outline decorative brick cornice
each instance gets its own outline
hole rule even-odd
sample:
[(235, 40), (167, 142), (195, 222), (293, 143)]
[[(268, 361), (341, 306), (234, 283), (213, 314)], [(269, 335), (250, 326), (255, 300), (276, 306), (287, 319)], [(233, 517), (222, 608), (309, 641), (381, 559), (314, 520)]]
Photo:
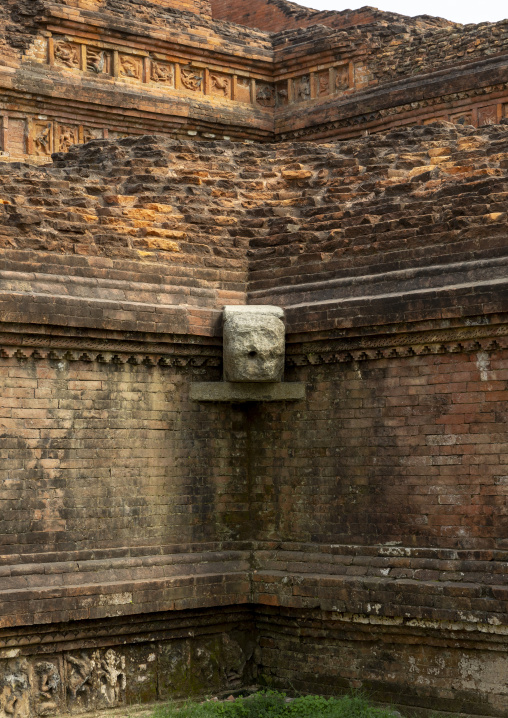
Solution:
[(37, 361), (42, 360), (74, 362), (78, 361), (120, 365), (124, 364), (181, 368), (218, 367), (222, 362), (222, 347), (203, 343), (191, 343), (180, 340), (171, 342), (135, 341), (122, 340), (115, 337), (108, 338), (80, 337), (72, 334), (55, 336), (47, 334), (34, 334), (22, 330), (18, 331), (0, 332), (0, 359), (16, 358), (21, 361)]
[(354, 361), (361, 361), (397, 358), (406, 358), (431, 354), (467, 353), (484, 351), (488, 352), (508, 348), (508, 324), (491, 325), (481, 324), (483, 318), (477, 318), (478, 326), (466, 326), (417, 332), (402, 332), (373, 336), (362, 336), (339, 339), (322, 340), (300, 344), (289, 345), (287, 352), (287, 365), (292, 366), (299, 366), (344, 363)]

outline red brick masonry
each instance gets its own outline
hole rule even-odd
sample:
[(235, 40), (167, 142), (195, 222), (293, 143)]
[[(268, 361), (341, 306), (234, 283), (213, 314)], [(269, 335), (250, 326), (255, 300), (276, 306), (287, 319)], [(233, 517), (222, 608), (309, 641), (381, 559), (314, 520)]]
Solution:
[[(5, 164), (1, 166), (0, 417), (0, 708), (16, 718), (80, 711), (191, 694), (228, 691), (253, 682), (328, 693), (362, 686), (394, 704), (506, 717), (508, 561), (507, 360), (506, 243), (508, 126), (490, 124), (481, 129), (438, 123), (339, 143), (262, 145), (168, 140), (163, 137), (98, 140), (55, 156), (51, 165)], [(190, 383), (222, 379), (221, 308), (225, 303), (272, 303), (286, 308), (288, 334), (285, 381), (306, 381), (306, 400), (294, 403), (227, 405), (190, 402)]]

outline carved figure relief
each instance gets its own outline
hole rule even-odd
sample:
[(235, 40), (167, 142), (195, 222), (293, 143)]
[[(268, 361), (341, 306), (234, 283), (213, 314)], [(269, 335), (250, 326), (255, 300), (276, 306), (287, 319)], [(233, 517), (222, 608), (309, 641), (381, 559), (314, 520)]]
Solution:
[(51, 121), (46, 123), (35, 123), (33, 129), (33, 144), (34, 154), (37, 156), (50, 156), (52, 152), (52, 125)]
[(14, 665), (7, 663), (3, 671), (0, 663), (0, 718), (28, 718), (29, 714), (29, 681), (27, 673), (27, 663), (23, 661)]
[(100, 697), (105, 706), (113, 706), (117, 705), (123, 701), (126, 686), (125, 657), (117, 655), (112, 649), (108, 649), (102, 659), (100, 656), (100, 651), (95, 652), (93, 656), (99, 681), (99, 687)]
[(231, 80), (225, 75), (214, 73), (210, 73), (210, 83), (211, 93), (217, 95), (227, 98), (231, 97)]
[(343, 65), (335, 68), (335, 92), (346, 91), (349, 87), (349, 65)]
[(200, 683), (212, 687), (220, 688), (220, 677), (219, 660), (216, 651), (217, 639), (213, 639), (202, 645), (193, 646), (192, 655), (192, 670), (193, 676), (197, 677)]
[(330, 74), (328, 70), (325, 71), (317, 74), (317, 93), (318, 97), (329, 95), (330, 91), (330, 84), (329, 80), (330, 78)]
[(478, 125), (479, 127), (491, 124), (497, 124), (497, 105), (489, 105), (491, 106), (483, 107), (478, 109)]
[(455, 123), (455, 124), (464, 126), (468, 125), (472, 125), (472, 117), (471, 113), (461, 113), (450, 117), (451, 122)]
[(288, 85), (286, 81), (278, 83), (276, 87), (276, 97), (278, 106), (282, 106), (288, 104), (289, 96), (288, 89)]
[(99, 74), (109, 72), (110, 59), (107, 52), (99, 48), (87, 46), (86, 56), (87, 64), (87, 70)]
[(80, 59), (79, 46), (65, 41), (55, 41), (54, 46), (54, 54), (55, 64), (71, 68), (80, 68)]
[(119, 54), (119, 73), (121, 77), (125, 77), (140, 80), (142, 79), (142, 62), (139, 58), (129, 55)]
[(188, 67), (181, 67), (181, 82), (183, 87), (191, 91), (197, 92), (202, 90), (203, 82), (203, 74), (201, 70), (196, 70), (192, 68)]
[(78, 656), (67, 654), (65, 658), (66, 684), (67, 700), (71, 709), (77, 712), (83, 711), (90, 708), (93, 700), (93, 675), (95, 667), (95, 662), (93, 658), (89, 658), (83, 653)]
[(309, 75), (305, 75), (301, 77), (294, 80), (294, 96), (296, 102), (308, 101), (311, 97), (310, 77)]
[(153, 82), (164, 83), (174, 87), (175, 81), (175, 72), (173, 64), (164, 63), (156, 61), (152, 61), (151, 68), (151, 79)]
[(251, 103), (251, 82), (249, 78), (242, 77), (238, 77), (236, 87), (236, 95), (235, 99), (241, 102)]
[(225, 683), (228, 688), (233, 688), (241, 686), (244, 672), (247, 660), (243, 650), (238, 642), (231, 638), (226, 634), (222, 634), (222, 649), (223, 654), (221, 662), (221, 666)]
[(47, 715), (56, 712), (59, 706), (61, 680), (57, 666), (53, 663), (49, 661), (41, 661), (36, 663), (33, 668), (33, 686), (32, 686), (35, 709), (38, 715)]
[(275, 104), (275, 97), (274, 86), (270, 84), (266, 83), (256, 83), (256, 102), (260, 105), (264, 107), (273, 107)]
[(61, 125), (58, 129), (58, 151), (63, 152), (67, 152), (71, 146), (78, 143), (78, 128), (75, 126), (65, 125)]

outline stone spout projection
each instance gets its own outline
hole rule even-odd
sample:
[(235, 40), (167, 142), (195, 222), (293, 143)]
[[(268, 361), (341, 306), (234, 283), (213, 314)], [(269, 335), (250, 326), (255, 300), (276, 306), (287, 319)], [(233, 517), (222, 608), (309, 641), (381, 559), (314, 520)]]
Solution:
[(191, 385), (191, 398), (198, 401), (223, 401), (228, 402), (293, 400), (305, 398), (305, 387), (303, 383), (286, 384), (282, 382), (284, 372), (285, 350), (285, 335), (284, 312), (282, 308), (268, 305), (226, 306), (223, 311), (223, 358), (224, 382), (199, 382)]
[(282, 309), (274, 306), (255, 305), (253, 306), (228, 306), (224, 308), (223, 318), (224, 358), (224, 377), (226, 381), (237, 382), (279, 382), (283, 379), (285, 348), (285, 336), (284, 313)]

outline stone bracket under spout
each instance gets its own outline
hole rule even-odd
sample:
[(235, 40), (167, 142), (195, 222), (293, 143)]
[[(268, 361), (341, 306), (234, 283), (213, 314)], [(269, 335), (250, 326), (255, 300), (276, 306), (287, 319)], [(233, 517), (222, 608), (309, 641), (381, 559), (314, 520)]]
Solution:
[(196, 401), (232, 402), (297, 400), (305, 398), (305, 384), (300, 382), (283, 383), (285, 352), (285, 335), (284, 312), (280, 307), (265, 305), (249, 305), (245, 306), (225, 306), (223, 313), (223, 348), (224, 382), (198, 382), (191, 384), (190, 397)]

